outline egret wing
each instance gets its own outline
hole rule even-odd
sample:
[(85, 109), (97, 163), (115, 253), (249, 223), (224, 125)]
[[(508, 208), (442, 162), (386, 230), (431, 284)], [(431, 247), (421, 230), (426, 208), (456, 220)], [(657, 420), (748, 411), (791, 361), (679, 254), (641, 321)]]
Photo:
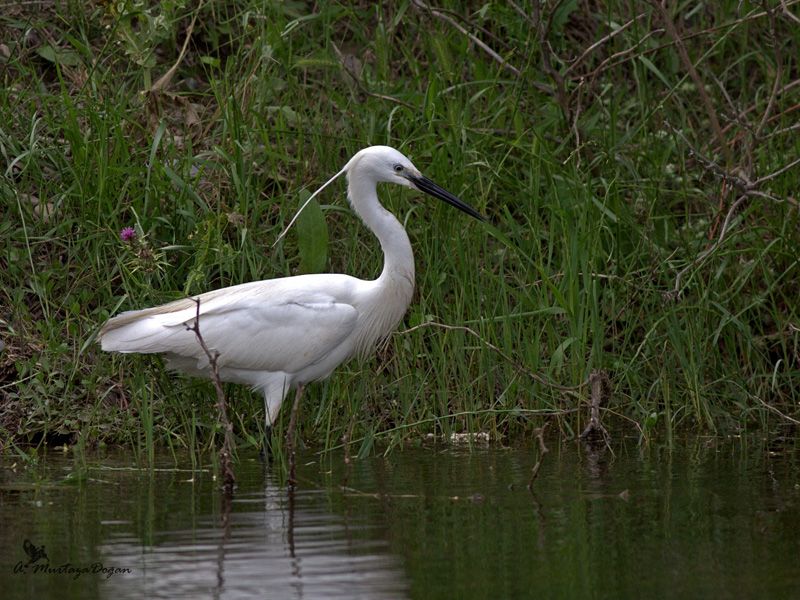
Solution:
[[(202, 336), (209, 349), (219, 353), (218, 363), (220, 367), (273, 371), (296, 372), (325, 358), (351, 335), (358, 319), (358, 309), (350, 303), (337, 298), (336, 294), (316, 289), (298, 289), (298, 285), (287, 285), (288, 279), (250, 283), (199, 295), (199, 325)], [(188, 298), (149, 309), (124, 313), (109, 321), (100, 333), (102, 349), (126, 352), (165, 353), (197, 359), (199, 369), (207, 366), (207, 357), (198, 343), (194, 332), (189, 330), (198, 316), (198, 308), (194, 299)]]

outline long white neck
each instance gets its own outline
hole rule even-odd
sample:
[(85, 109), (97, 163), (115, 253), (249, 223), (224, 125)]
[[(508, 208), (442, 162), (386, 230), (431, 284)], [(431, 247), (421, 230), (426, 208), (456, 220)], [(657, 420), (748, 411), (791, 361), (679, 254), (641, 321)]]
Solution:
[(415, 270), (412, 249), (407, 233), (397, 218), (381, 205), (377, 196), (376, 183), (370, 178), (361, 177), (356, 169), (348, 174), (348, 196), (353, 209), (378, 239), (384, 254), (384, 266), (379, 281), (387, 281), (403, 288), (402, 292), (407, 296), (409, 302), (413, 293)]
[(369, 173), (369, 169), (358, 169), (360, 156), (356, 155), (347, 166), (348, 196), (353, 209), (378, 239), (384, 254), (384, 265), (380, 277), (369, 286), (371, 290), (370, 299), (362, 305), (364, 312), (356, 336), (355, 347), (358, 354), (365, 356), (374, 349), (376, 342), (390, 334), (401, 320), (413, 298), (415, 269), (411, 245), (408, 236), (400, 222), (380, 204), (377, 194), (375, 178)]

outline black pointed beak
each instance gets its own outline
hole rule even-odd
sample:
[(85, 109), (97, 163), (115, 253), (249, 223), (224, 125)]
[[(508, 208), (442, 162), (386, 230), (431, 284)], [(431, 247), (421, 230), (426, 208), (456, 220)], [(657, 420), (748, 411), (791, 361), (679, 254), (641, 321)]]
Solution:
[(486, 221), (486, 218), (469, 205), (456, 196), (439, 186), (429, 179), (423, 176), (409, 176), (409, 180), (413, 183), (416, 188), (425, 193), (441, 200), (452, 206), (481, 221)]

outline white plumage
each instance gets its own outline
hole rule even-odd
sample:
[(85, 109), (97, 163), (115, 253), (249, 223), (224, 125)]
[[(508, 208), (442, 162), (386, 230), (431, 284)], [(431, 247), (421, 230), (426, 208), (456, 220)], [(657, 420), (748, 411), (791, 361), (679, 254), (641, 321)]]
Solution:
[[(342, 274), (312, 274), (253, 282), (212, 291), (196, 296), (200, 301), (200, 329), (207, 346), (218, 353), (217, 363), (221, 380), (252, 386), (264, 394), (267, 426), (272, 426), (288, 390), (328, 376), (338, 365), (354, 356), (368, 354), (380, 339), (390, 334), (402, 318), (411, 300), (414, 286), (414, 260), (408, 236), (399, 221), (379, 203), (376, 190), (378, 182), (391, 182), (421, 190), (446, 202), (479, 219), (481, 215), (459, 199), (424, 177), (404, 155), (389, 146), (374, 146), (359, 151), (341, 171), (347, 174), (349, 200), (354, 210), (378, 239), (384, 253), (384, 267), (378, 280), (366, 281)], [(99, 332), (102, 350), (129, 353), (163, 353), (169, 368), (200, 377), (210, 377), (208, 359), (188, 325), (193, 326), (198, 306), (192, 297), (155, 307), (123, 313), (109, 320)]]

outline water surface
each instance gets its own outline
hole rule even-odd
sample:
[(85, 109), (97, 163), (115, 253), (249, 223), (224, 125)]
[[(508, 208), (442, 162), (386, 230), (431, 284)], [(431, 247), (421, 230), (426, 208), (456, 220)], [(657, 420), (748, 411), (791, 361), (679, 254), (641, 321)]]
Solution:
[(610, 451), (593, 452), (573, 443), (558, 444), (554, 441), (530, 493), (526, 488), (536, 449), (424, 447), (358, 460), (345, 470), (341, 454), (306, 454), (300, 458), (298, 490), (291, 496), (270, 467), (254, 456), (242, 456), (237, 469), (239, 487), (231, 505), (225, 507), (209, 469), (193, 470), (170, 456), (160, 457), (153, 469), (120, 452), (74, 459), (70, 453), (48, 452), (31, 465), (7, 457), (0, 464), (0, 586), (3, 598), (251, 598), (647, 598), (651, 597), (800, 598), (800, 476), (797, 452), (732, 441), (697, 439), (672, 451), (623, 444)]

